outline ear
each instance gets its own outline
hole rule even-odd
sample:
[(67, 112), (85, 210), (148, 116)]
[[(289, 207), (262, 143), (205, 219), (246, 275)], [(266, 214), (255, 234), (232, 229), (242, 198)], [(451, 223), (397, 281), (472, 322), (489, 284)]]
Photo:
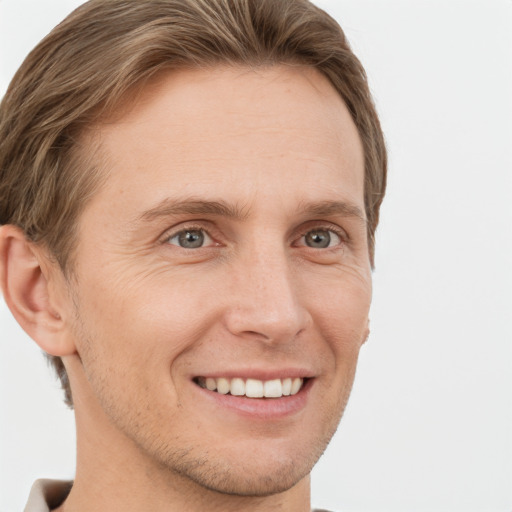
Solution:
[(363, 345), (368, 341), (370, 334), (370, 321), (371, 320), (367, 319), (367, 325), (365, 330), (363, 339), (361, 345)]
[(0, 283), (5, 301), (17, 321), (29, 336), (46, 352), (55, 356), (65, 356), (76, 352), (66, 321), (69, 316), (69, 301), (63, 300), (67, 294), (66, 281), (59, 266), (51, 261), (41, 248), (28, 241), (21, 229), (11, 225), (0, 226)]

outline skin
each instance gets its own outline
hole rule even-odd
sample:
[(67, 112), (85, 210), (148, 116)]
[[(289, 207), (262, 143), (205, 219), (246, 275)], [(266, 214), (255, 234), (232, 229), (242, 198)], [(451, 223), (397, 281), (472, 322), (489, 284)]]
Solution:
[[(75, 403), (78, 448), (76, 482), (61, 510), (158, 511), (309, 511), (309, 473), (337, 428), (352, 386), (359, 350), (367, 337), (371, 282), (363, 199), (364, 161), (360, 138), (343, 101), (324, 76), (309, 68), (277, 66), (254, 69), (225, 67), (168, 73), (151, 83), (120, 118), (96, 127), (92, 140), (99, 143), (110, 175), (81, 215), (72, 279), (66, 279), (40, 249), (29, 246), (13, 227), (2, 230), (3, 285), (8, 303), (22, 325), (47, 352), (62, 356), (70, 377)], [(257, 408), (248, 414), (221, 404), (193, 381), (197, 376), (273, 375), (282, 372), (302, 373), (310, 379), (299, 408), (280, 415)], [(180, 248), (180, 233), (187, 229), (204, 238), (203, 247)], [(17, 287), (6, 278), (25, 260), (27, 279)], [(314, 234), (330, 238), (329, 247), (308, 246)]]

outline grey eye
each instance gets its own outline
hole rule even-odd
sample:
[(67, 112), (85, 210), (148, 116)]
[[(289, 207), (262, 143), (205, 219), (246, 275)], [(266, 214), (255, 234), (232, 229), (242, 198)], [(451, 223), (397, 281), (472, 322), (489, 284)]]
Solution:
[(188, 230), (184, 230), (178, 233), (169, 239), (169, 243), (188, 249), (192, 249), (199, 248), (204, 246), (205, 242), (211, 242), (210, 238), (203, 230), (197, 229), (192, 229)]
[(320, 249), (327, 248), (340, 243), (340, 238), (337, 234), (330, 230), (322, 229), (318, 229), (309, 232), (304, 235), (305, 244), (309, 247)]

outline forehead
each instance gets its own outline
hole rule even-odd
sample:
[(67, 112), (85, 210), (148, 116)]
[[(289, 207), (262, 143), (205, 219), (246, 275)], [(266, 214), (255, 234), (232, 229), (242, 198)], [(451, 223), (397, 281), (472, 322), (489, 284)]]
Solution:
[(272, 66), (257, 68), (231, 67), (174, 71), (163, 74), (144, 87), (117, 119), (99, 126), (98, 133), (110, 173), (106, 185), (99, 196), (110, 200), (121, 192), (125, 196), (131, 196), (133, 204), (155, 202), (176, 194), (196, 196), (198, 187), (213, 196), (250, 193), (265, 189), (268, 195), (270, 186), (297, 192), (305, 202), (321, 188), (328, 195), (327, 200), (347, 199), (359, 203), (363, 202), (364, 162), (362, 146), (357, 130), (343, 101), (326, 77), (313, 69), (301, 66)]

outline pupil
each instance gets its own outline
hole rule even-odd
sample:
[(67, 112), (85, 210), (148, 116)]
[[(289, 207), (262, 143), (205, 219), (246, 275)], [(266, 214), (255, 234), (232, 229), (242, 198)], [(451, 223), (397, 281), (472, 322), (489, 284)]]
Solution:
[(306, 244), (311, 247), (320, 248), (325, 248), (329, 247), (331, 239), (330, 234), (326, 231), (312, 231), (306, 235)]
[(179, 237), (179, 242), (182, 247), (187, 248), (196, 248), (201, 247), (204, 241), (204, 236), (202, 232), (198, 231), (184, 231)]

